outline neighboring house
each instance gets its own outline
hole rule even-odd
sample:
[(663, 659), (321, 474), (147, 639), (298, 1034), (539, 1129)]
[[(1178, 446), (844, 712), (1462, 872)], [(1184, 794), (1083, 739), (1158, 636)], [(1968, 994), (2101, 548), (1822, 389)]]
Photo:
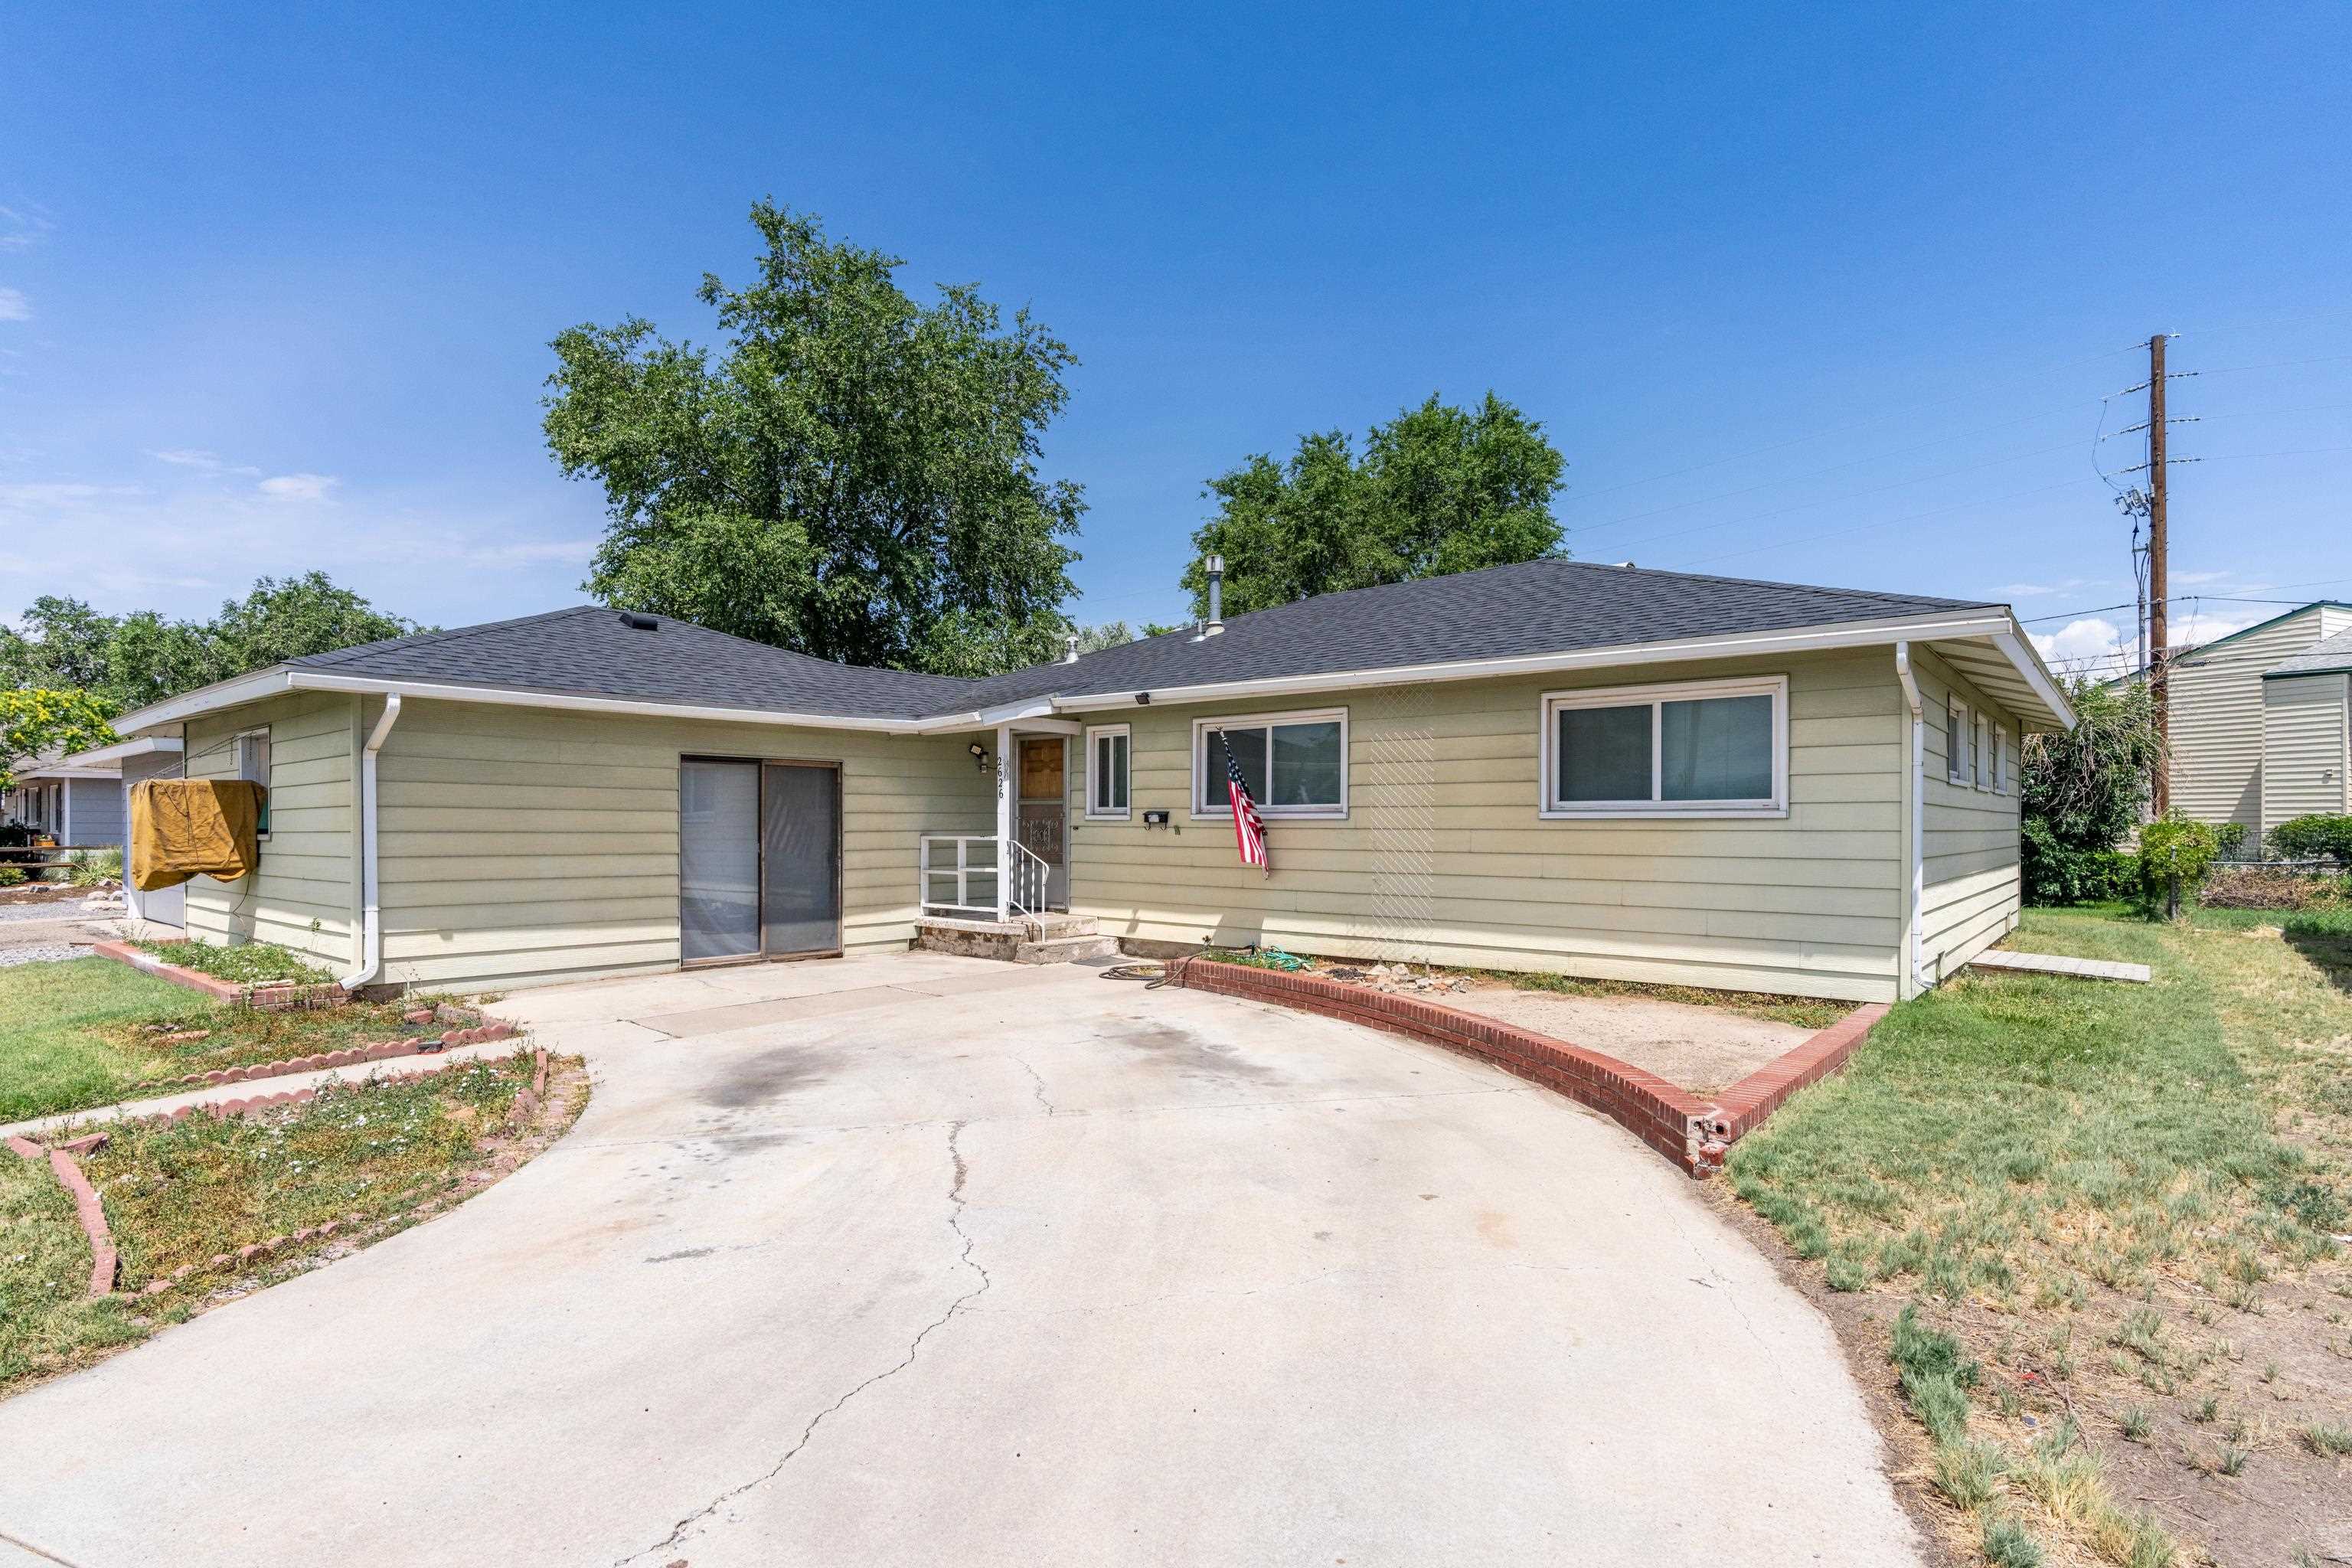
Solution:
[(124, 843), (126, 816), (117, 768), (88, 752), (66, 759), (52, 752), (14, 769), (16, 784), (0, 796), (0, 822), (21, 824), (54, 838), (58, 845), (117, 849)]
[[(85, 772), (97, 778), (110, 779), (117, 844), (127, 840), (130, 795), (139, 782), (151, 778), (179, 776), (181, 742), (176, 736), (150, 735), (75, 754), (70, 761), (78, 775)], [(184, 924), (184, 890), (177, 887), (142, 893), (125, 878), (124, 888), (127, 917), (153, 925), (176, 928)]]
[[(364, 984), (488, 987), (907, 945), (923, 917), (1064, 908), (1137, 943), (1276, 943), (1299, 951), (1880, 1000), (1930, 985), (2013, 926), (2019, 906), (2017, 751), (2025, 731), (2071, 725), (2073, 712), (2007, 606), (1547, 561), (1319, 597), (994, 678), (970, 679), (838, 665), (669, 620), (588, 607), (397, 639), (286, 663), (126, 715), (120, 732), (183, 739), (189, 777), (251, 776), (269, 787), (268, 835), (251, 880), (187, 884), (187, 928), (206, 941), (284, 942)], [(1265, 809), (1272, 874), (1237, 864), (1220, 735)]]
[(2229, 637), (2173, 655), (2168, 677), (2170, 805), (2189, 818), (2215, 824), (2242, 823), (2252, 844), (2286, 819), (2309, 813), (2346, 811), (2347, 668), (2352, 666), (2344, 634), (2352, 631), (2352, 605), (2322, 601), (2288, 612)]

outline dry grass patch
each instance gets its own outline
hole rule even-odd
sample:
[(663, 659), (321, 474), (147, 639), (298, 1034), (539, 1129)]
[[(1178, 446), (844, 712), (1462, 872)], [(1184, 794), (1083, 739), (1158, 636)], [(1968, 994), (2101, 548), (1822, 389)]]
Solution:
[[(550, 1103), (525, 1120), (512, 1119), (517, 1096), (531, 1079), (533, 1056), (471, 1060), (429, 1077), (331, 1087), (311, 1101), (247, 1117), (110, 1127), (109, 1143), (81, 1162), (103, 1205), (121, 1258), (117, 1295), (93, 1302), (82, 1294), (90, 1267), (88, 1248), (63, 1193), (43, 1166), (10, 1157), (0, 1179), (0, 1391), (86, 1364), (165, 1325), (353, 1250), (470, 1195), (561, 1135), (586, 1101), (586, 1076), (577, 1058), (551, 1058)], [(275, 1244), (253, 1260), (237, 1255), (252, 1244)]]
[[(1905, 1334), (1938, 1333), (1980, 1377), (1921, 1393), (1903, 1372), (1905, 1401), (1932, 1442), (1920, 1479), (1943, 1501), (1959, 1560), (2158, 1566), (2195, 1560), (2184, 1540), (2228, 1562), (2352, 1555), (2347, 1523), (2318, 1503), (2342, 1478), (2326, 1446), (2293, 1435), (2351, 1420), (2352, 1283), (2336, 1235), (2351, 1229), (2352, 937), (2307, 914), (2288, 926), (2206, 912), (2194, 926), (2158, 927), (2103, 912), (2033, 912), (2021, 946), (2150, 963), (2157, 983), (2135, 987), (2013, 974), (1967, 975), (1889, 1014), (1842, 1078), (1808, 1091), (1731, 1152), (1731, 1184), (1832, 1291), (1911, 1300)], [(1832, 1310), (1843, 1331), (1886, 1335), (1884, 1315)]]

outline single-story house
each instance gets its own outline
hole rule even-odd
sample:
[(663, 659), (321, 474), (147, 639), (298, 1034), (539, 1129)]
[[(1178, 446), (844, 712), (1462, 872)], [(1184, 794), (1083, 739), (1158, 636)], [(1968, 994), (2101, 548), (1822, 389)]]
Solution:
[[(1061, 910), (1134, 943), (1276, 943), (1292, 950), (1861, 999), (1893, 999), (1931, 985), (2013, 926), (2019, 907), (2018, 747), (2026, 732), (2072, 724), (2068, 702), (2006, 605), (1548, 560), (1315, 598), (976, 680), (836, 664), (660, 617), (588, 606), (381, 642), (273, 666), (124, 716), (122, 733), (180, 739), (188, 777), (250, 776), (268, 787), (266, 842), (250, 879), (186, 885), (189, 933), (219, 943), (262, 938), (307, 952), (356, 986), (493, 987), (907, 945), (926, 915), (983, 918)], [(1227, 754), (1263, 808), (1272, 862), (1265, 874), (1238, 861), (1228, 798)]]
[(2173, 655), (2168, 668), (2169, 804), (2187, 816), (2211, 824), (2243, 824), (2251, 846), (2287, 819), (2315, 813), (2338, 814), (2352, 810), (2347, 778), (2352, 772), (2352, 605), (2320, 601), (2284, 613), (2232, 635)]
[(119, 769), (94, 752), (83, 752), (68, 758), (53, 752), (30, 760), (14, 770), (14, 786), (0, 795), (0, 823), (23, 826), (50, 837), (59, 845), (100, 849), (118, 848), (124, 843), (126, 817)]

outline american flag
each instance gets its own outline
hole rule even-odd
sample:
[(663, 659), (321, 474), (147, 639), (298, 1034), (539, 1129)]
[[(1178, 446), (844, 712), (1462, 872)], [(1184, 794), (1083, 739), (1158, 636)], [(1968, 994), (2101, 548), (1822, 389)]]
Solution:
[(1218, 733), (1219, 749), (1224, 757), (1237, 849), (1242, 863), (1258, 867), (1265, 876), (1271, 877), (1263, 820), (1244, 782), (1240, 769), (1221, 730)]

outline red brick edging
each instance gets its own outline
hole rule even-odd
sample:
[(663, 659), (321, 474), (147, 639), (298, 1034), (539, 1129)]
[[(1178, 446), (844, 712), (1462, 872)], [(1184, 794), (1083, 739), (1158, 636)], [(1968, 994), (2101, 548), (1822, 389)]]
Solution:
[(1719, 1171), (1730, 1142), (1752, 1131), (1794, 1092), (1839, 1069), (1886, 1009), (1882, 1004), (1864, 1005), (1713, 1099), (1706, 1099), (1616, 1058), (1461, 1009), (1299, 973), (1275, 971), (1192, 956), (1169, 963), (1170, 979), (1178, 985), (1286, 1005), (1413, 1037), (1488, 1060), (1611, 1117), (1694, 1177)]
[(151, 1089), (160, 1094), (187, 1089), (247, 1081), (409, 1057), (458, 1046), (491, 1042), (518, 1035), (517, 1026), (504, 1020), (492, 1019), (475, 1026), (449, 1029), (439, 1034), (408, 1037), (298, 1058), (188, 1074), (176, 1079), (150, 1080), (131, 1087), (131, 1092)]
[(339, 1004), (350, 1000), (350, 994), (335, 982), (302, 985), (289, 982), (242, 984), (227, 981), (163, 961), (129, 942), (110, 941), (92, 944), (92, 954), (121, 962), (168, 982), (204, 993), (219, 1001), (247, 1005), (265, 1011), (283, 1011), (323, 1004)]
[(105, 1142), (103, 1133), (77, 1139), (68, 1145), (51, 1149), (13, 1134), (6, 1139), (7, 1147), (23, 1159), (46, 1161), (57, 1180), (73, 1200), (78, 1220), (91, 1246), (93, 1262), (87, 1293), (94, 1299), (111, 1295), (119, 1260), (98, 1194), (68, 1151), (86, 1152)]

